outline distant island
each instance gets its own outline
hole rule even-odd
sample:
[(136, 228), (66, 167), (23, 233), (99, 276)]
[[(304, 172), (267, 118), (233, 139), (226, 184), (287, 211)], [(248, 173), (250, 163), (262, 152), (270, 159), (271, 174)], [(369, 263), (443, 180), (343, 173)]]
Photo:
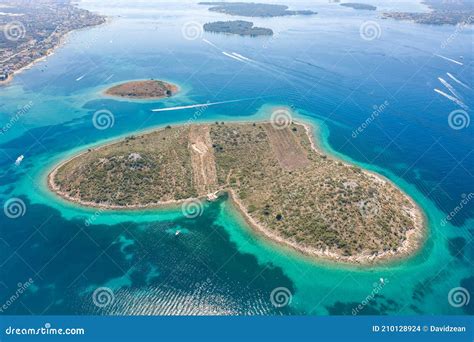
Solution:
[(256, 232), (273, 241), (312, 256), (350, 263), (368, 264), (411, 254), (419, 248), (423, 239), (424, 221), (422, 213), (414, 201), (383, 177), (330, 157), (318, 150), (313, 140), (310, 126), (294, 122), (282, 127), (269, 122), (239, 123), (223, 123), (170, 126), (143, 135), (133, 136), (82, 153), (60, 164), (48, 175), (50, 189), (65, 199), (82, 205), (112, 209), (131, 209), (180, 205), (191, 200), (196, 204), (206, 199), (213, 201), (219, 194), (230, 197), (234, 205)]
[(260, 36), (269, 36), (273, 35), (273, 31), (270, 28), (254, 27), (252, 22), (238, 20), (236, 21), (221, 21), (209, 23), (206, 23), (203, 27), (205, 31), (210, 32), (218, 33), (237, 34), (243, 36), (253, 36), (251, 37)]
[(371, 10), (373, 11), (377, 9), (377, 8), (378, 7), (367, 4), (359, 3), (341, 3), (340, 6), (348, 7), (359, 10)]
[(106, 95), (118, 97), (122, 98), (135, 99), (156, 99), (168, 97), (172, 96), (178, 92), (179, 88), (175, 85), (163, 81), (151, 79), (153, 80), (146, 80), (132, 81), (120, 84), (112, 87), (106, 90), (105, 93)]
[(281, 16), (304, 15), (313, 15), (318, 13), (310, 10), (288, 10), (288, 6), (284, 5), (267, 4), (257, 3), (231, 2), (201, 2), (198, 4), (211, 6), (208, 10), (215, 12), (238, 16), (255, 17), (276, 17)]
[(472, 25), (474, 20), (474, 8), (472, 0), (458, 0), (454, 1), (436, 0), (425, 0), (424, 3), (433, 11), (426, 13), (398, 12), (387, 12), (383, 14), (383, 19), (390, 18), (400, 20), (412, 21), (416, 23), (434, 25), (455, 25), (459, 24), (464, 25)]
[(49, 55), (62, 41), (64, 36), (71, 31), (83, 28), (102, 24), (106, 21), (104, 17), (79, 8), (69, 0), (58, 1), (54, 0), (33, 1), (15, 0), (1, 1), (0, 16), (0, 84), (10, 81), (14, 74), (31, 65), (36, 61)]

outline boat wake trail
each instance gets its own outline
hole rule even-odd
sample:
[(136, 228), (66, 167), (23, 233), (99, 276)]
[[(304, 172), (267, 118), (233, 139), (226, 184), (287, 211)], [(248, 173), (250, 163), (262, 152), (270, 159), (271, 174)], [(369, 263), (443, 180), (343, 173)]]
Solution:
[(456, 91), (452, 85), (447, 82), (447, 81), (440, 77), (438, 77), (438, 79), (451, 93), (453, 95), (460, 100), (463, 98), (456, 92)]
[(454, 102), (464, 109), (467, 110), (470, 108), (461, 101), (455, 97), (448, 94), (436, 88), (435, 87), (434, 91), (443, 96)]
[(437, 54), (433, 54), (436, 56), (451, 62), (459, 65), (463, 65), (464, 64), (460, 62), (450, 58)]
[[(274, 63), (264, 62), (252, 59), (236, 52), (229, 53), (207, 39), (202, 39), (202, 41), (216, 49), (224, 55), (235, 60), (267, 73), (273, 77), (292, 84), (304, 84), (308, 86), (308, 88), (313, 88), (315, 84), (321, 84), (321, 82), (324, 78), (312, 76), (311, 74), (301, 72), (297, 70), (279, 65)], [(299, 62), (305, 63), (321, 70), (325, 70), (324, 69), (316, 65), (305, 62), (306, 61), (299, 60)], [(330, 86), (340, 86), (338, 83)], [(329, 81), (325, 81), (327, 85)]]
[(236, 56), (236, 57), (246, 61), (253, 62), (254, 62), (253, 60), (242, 55), (235, 52), (232, 52), (232, 55)]
[(206, 39), (202, 39), (202, 41), (218, 50), (224, 55), (233, 59), (237, 60), (241, 62), (255, 62), (255, 61), (240, 54), (235, 52), (230, 53), (226, 51), (223, 50), (215, 44), (210, 41)]
[(221, 50), (220, 48), (213, 43), (206, 39), (202, 39), (202, 41), (215, 48)]
[(236, 56), (234, 56), (234, 55), (224, 51), (222, 51), (222, 55), (223, 53), (224, 55), (236, 60), (241, 62), (245, 62), (246, 61)]
[(196, 108), (214, 106), (224, 104), (254, 100), (262, 98), (263, 97), (256, 97), (252, 98), (248, 98), (231, 100), (215, 102), (209, 102), (201, 104), (197, 104), (182, 106), (171, 107), (165, 108), (153, 109), (150, 111), (155, 112), (172, 111)]
[(114, 75), (115, 74), (111, 74), (111, 75), (107, 77), (104, 81), (105, 82), (109, 81)]
[(462, 86), (467, 89), (472, 90), (472, 88), (458, 79), (450, 73), (448, 72), (446, 73), (448, 77), (449, 77), (454, 81)]

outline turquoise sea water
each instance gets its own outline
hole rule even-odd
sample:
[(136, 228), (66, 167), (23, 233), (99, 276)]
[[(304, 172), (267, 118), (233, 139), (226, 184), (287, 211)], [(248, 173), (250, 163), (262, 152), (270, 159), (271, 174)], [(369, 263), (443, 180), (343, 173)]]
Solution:
[[(0, 166), (0, 199), (4, 205), (14, 198), (25, 204), (18, 219), (0, 213), (0, 303), (9, 303), (3, 313), (18, 314), (350, 314), (360, 305), (357, 314), (473, 314), (473, 300), (462, 306), (451, 305), (447, 297), (451, 289), (462, 286), (470, 295), (474, 294), (473, 202), (468, 202), (446, 221), (446, 217), (474, 192), (473, 124), (457, 131), (449, 126), (448, 115), (460, 106), (433, 91), (434, 87), (450, 94), (437, 77), (450, 83), (467, 107), (474, 106), (473, 91), (452, 80), (447, 73), (474, 88), (472, 28), (434, 27), (380, 19), (375, 12), (356, 11), (323, 1), (295, 2), (293, 7), (318, 10), (318, 16), (258, 19), (254, 23), (275, 30), (274, 38), (249, 38), (199, 33), (196, 40), (185, 39), (182, 28), (224, 18), (192, 2), (116, 1), (83, 1), (80, 6), (111, 16), (108, 24), (70, 34), (66, 43), (47, 59), (15, 77), (15, 81), (0, 89)], [(76, 207), (57, 198), (46, 189), (46, 175), (56, 163), (88, 147), (154, 127), (191, 121), (256, 120), (268, 118), (274, 106), (290, 106), (298, 119), (317, 125), (322, 147), (331, 153), (385, 175), (407, 192), (422, 206), (428, 221), (427, 240), (422, 250), (414, 257), (374, 267), (362, 268), (315, 261), (267, 241), (254, 234), (226, 199), (205, 206), (202, 216), (186, 219), (179, 210), (153, 210), (130, 212), (112, 212)], [(154, 77), (179, 84), (183, 92), (175, 97), (160, 101), (119, 101), (101, 96), (101, 90), (119, 81)], [(93, 126), (93, 114), (102, 109), (113, 113), (114, 125), (102, 131)], [(389, 1), (370, 1), (382, 9), (427, 10), (423, 5)], [(374, 20), (380, 28), (378, 39), (362, 40), (359, 30), (362, 23)], [(151, 109), (234, 100), (243, 100), (205, 108), (158, 112)], [(113, 301), (102, 307), (93, 303), (93, 292), (102, 286), (112, 290)], [(283, 287), (290, 298), (283, 307), (273, 302), (272, 292)], [(389, 104), (354, 138), (354, 133), (384, 102)], [(13, 302), (10, 297), (31, 278), (33, 284)], [(236, 53), (251, 60), (238, 60), (222, 53)], [(461, 66), (435, 55), (461, 60)], [(24, 154), (24, 160), (17, 167), (14, 160)]]

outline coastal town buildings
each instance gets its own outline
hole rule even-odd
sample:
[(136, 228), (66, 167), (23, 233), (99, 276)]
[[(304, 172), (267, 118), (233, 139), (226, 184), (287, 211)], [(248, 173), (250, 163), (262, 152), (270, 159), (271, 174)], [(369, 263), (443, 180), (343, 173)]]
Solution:
[(104, 17), (79, 8), (68, 0), (66, 1), (49, 0), (33, 1), (8, 0), (2, 3), (2, 14), (0, 18), (0, 81), (5, 81), (15, 72), (31, 64), (35, 61), (47, 55), (60, 44), (65, 34), (73, 30), (105, 23)]

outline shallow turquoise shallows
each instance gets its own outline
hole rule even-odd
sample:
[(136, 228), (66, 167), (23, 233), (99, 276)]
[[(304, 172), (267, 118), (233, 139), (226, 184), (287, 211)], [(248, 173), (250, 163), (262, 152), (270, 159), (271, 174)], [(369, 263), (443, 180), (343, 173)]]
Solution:
[[(194, 3), (146, 2), (82, 0), (82, 7), (111, 16), (106, 25), (71, 33), (65, 43), (53, 55), (20, 74), (8, 85), (0, 88), (0, 198), (2, 206), (17, 201), (19, 214), (0, 212), (0, 303), (8, 303), (2, 314), (320, 314), (474, 314), (474, 299), (462, 306), (453, 301), (452, 290), (460, 287), (474, 296), (474, 246), (474, 200), (474, 124), (457, 127), (447, 117), (459, 106), (433, 89), (449, 93), (439, 78), (451, 84), (466, 107), (474, 107), (472, 27), (426, 26), (378, 18), (380, 12), (358, 11), (321, 0), (293, 5), (318, 11), (315, 17), (254, 18), (255, 25), (273, 28), (275, 36), (256, 38), (202, 33), (188, 28), (225, 17)], [(275, 106), (291, 106), (296, 119), (313, 124), (321, 145), (327, 152), (388, 177), (417, 201), (427, 217), (426, 241), (419, 253), (408, 259), (370, 267), (358, 267), (313, 260), (256, 236), (226, 198), (205, 205), (202, 215), (190, 220), (178, 210), (110, 211), (83, 208), (67, 203), (50, 193), (45, 183), (48, 172), (59, 162), (87, 148), (142, 131), (177, 123), (267, 119)], [(123, 80), (157, 78), (178, 84), (182, 91), (174, 97), (158, 101), (121, 101), (101, 96), (104, 89)], [(427, 10), (422, 4), (403, 5), (387, 0), (376, 2), (380, 10)], [(113, 119), (105, 130), (95, 128), (92, 115), (101, 109), (111, 113)], [(360, 33), (361, 24), (375, 20), (378, 32), (373, 40), (363, 39)], [(208, 103), (225, 102), (214, 106), (157, 112), (152, 109)], [(27, 289), (12, 301), (19, 286)], [(99, 288), (106, 304), (97, 303)], [(437, 55), (460, 61), (458, 65)], [(15, 166), (18, 156), (25, 155), (21, 163)], [(467, 85), (458, 84), (451, 76)]]

